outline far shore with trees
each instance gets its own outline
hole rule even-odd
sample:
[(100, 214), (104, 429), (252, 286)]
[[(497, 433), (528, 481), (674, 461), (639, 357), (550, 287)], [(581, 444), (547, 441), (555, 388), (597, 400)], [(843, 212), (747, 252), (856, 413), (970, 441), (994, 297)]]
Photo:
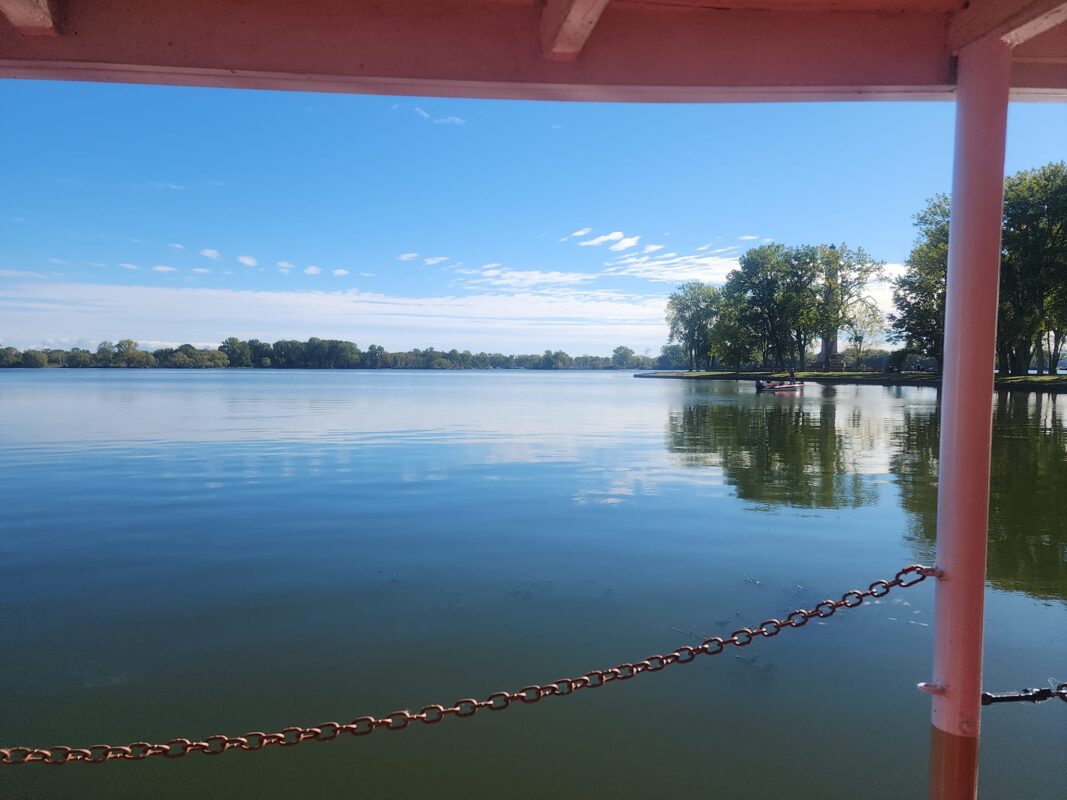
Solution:
[[(131, 339), (100, 343), (96, 350), (0, 348), (0, 367), (141, 368), (660, 370), (648, 377), (722, 378), (782, 376), (791, 369), (799, 376), (837, 382), (938, 383), (944, 352), (944, 327), (950, 205), (949, 196), (939, 195), (929, 199), (914, 221), (918, 234), (902, 274), (892, 280), (894, 310), (886, 318), (870, 296), (871, 284), (886, 277), (883, 263), (873, 260), (862, 248), (839, 244), (788, 246), (772, 242), (746, 251), (721, 287), (695, 281), (680, 285), (667, 302), (668, 341), (657, 358), (619, 345), (610, 356), (572, 356), (560, 350), (522, 355), (433, 349), (389, 352), (374, 343), (362, 351), (354, 342), (330, 339), (264, 341), (231, 337), (215, 348), (201, 349), (189, 344), (146, 351)], [(1067, 333), (1067, 163), (1056, 162), (1006, 178), (996, 351), (990, 354), (990, 366), (997, 369), (997, 386), (1039, 388), (1067, 387), (1067, 377), (1059, 374)], [(891, 351), (877, 346), (886, 341), (901, 346)]]
[[(944, 353), (944, 329), (950, 200), (938, 194), (914, 217), (918, 235), (902, 274), (892, 280), (894, 309), (885, 319), (869, 294), (870, 284), (885, 277), (884, 265), (871, 259), (862, 249), (843, 245), (765, 245), (746, 251), (721, 288), (697, 282), (683, 283), (668, 301), (667, 316), (671, 341), (684, 351), (687, 371), (661, 377), (768, 376), (789, 369), (821, 379), (902, 383), (937, 383)], [(996, 353), (990, 353), (990, 369), (996, 368), (998, 386), (1067, 384), (1059, 374), (1067, 332), (1067, 163), (1056, 162), (1006, 178)], [(873, 349), (882, 340), (901, 345), (897, 350)], [(837, 353), (839, 338), (848, 342), (847, 350)], [(810, 364), (817, 372), (803, 373)]]
[(346, 369), (424, 369), (447, 370), (487, 369), (570, 370), (643, 370), (676, 368), (679, 362), (640, 354), (625, 346), (616, 347), (610, 356), (572, 356), (560, 350), (528, 355), (507, 355), (495, 353), (429, 349), (389, 352), (374, 343), (362, 351), (354, 342), (333, 339), (281, 340), (271, 343), (253, 339), (245, 340), (230, 336), (216, 348), (201, 349), (189, 344), (146, 351), (134, 340), (104, 341), (93, 351), (75, 347), (67, 350), (50, 348), (19, 350), (12, 347), (0, 348), (0, 367), (45, 368), (161, 368)]

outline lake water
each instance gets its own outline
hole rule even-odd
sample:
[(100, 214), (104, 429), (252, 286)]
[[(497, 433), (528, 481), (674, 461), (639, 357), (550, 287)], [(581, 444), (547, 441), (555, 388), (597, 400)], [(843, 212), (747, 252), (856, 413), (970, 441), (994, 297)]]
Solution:
[[(932, 561), (937, 437), (935, 389), (808, 385), (802, 397), (755, 396), (750, 383), (635, 380), (627, 374), (7, 370), (0, 374), (0, 745), (77, 746), (278, 729), (488, 695), (645, 657), (766, 619), (893, 574), (906, 563)], [(933, 580), (865, 606), (688, 666), (510, 711), (337, 742), (168, 761), (0, 770), (3, 798), (580, 797), (698, 796), (815, 798), (925, 796), (930, 701), (914, 688), (931, 670)], [(1067, 396), (1004, 394), (997, 399), (985, 686), (1005, 691), (1067, 678)], [(985, 797), (1063, 798), (1067, 712), (1054, 702), (991, 707), (984, 714), (981, 771)]]

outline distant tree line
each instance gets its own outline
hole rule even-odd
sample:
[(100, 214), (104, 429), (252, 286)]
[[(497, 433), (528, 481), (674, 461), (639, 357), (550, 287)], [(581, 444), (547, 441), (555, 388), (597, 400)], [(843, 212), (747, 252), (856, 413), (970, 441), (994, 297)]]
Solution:
[(547, 350), (542, 354), (516, 355), (452, 350), (418, 349), (400, 352), (388, 352), (381, 346), (373, 344), (363, 351), (353, 342), (313, 337), (305, 341), (280, 340), (273, 343), (229, 337), (216, 349), (199, 349), (189, 344), (147, 352), (131, 339), (101, 342), (94, 352), (84, 349), (28, 349), (23, 351), (10, 347), (0, 349), (0, 367), (133, 368), (251, 368), (294, 369), (490, 369), (589, 370), (674, 368), (668, 360), (636, 354), (632, 349), (622, 346), (615, 348), (611, 356), (572, 356), (562, 351)]

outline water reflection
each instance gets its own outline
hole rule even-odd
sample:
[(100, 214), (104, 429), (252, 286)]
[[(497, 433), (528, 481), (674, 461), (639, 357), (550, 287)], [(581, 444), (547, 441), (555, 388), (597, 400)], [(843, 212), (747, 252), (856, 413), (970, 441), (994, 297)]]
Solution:
[(879, 493), (861, 455), (878, 446), (878, 427), (869, 425), (860, 406), (839, 406), (835, 387), (824, 387), (820, 397), (714, 397), (689, 403), (681, 409), (669, 412), (667, 448), (689, 465), (708, 465), (720, 468), (728, 485), (734, 486), (740, 498), (761, 503), (784, 504), (805, 508), (857, 507), (874, 503)]
[[(988, 579), (999, 588), (1023, 591), (1040, 598), (1067, 600), (1067, 453), (1067, 397), (1038, 393), (998, 392), (995, 403), (992, 445)], [(937, 415), (931, 411), (903, 414), (891, 467), (901, 489), (901, 502), (913, 520), (912, 534), (925, 550), (932, 551), (935, 539), (939, 425)]]
[[(756, 398), (738, 388), (732, 391), (693, 391), (681, 408), (670, 409), (667, 427), (667, 448), (682, 465), (717, 469), (740, 499), (765, 504), (810, 509), (856, 508), (881, 502), (889, 474), (897, 486), (917, 559), (932, 559), (935, 545), (939, 429), (936, 399), (932, 391), (922, 395), (903, 388), (821, 387), (803, 397)], [(1067, 396), (1003, 392), (996, 397), (993, 431), (990, 515), (989, 578), (994, 585), (1041, 598), (1067, 600), (1067, 414)]]

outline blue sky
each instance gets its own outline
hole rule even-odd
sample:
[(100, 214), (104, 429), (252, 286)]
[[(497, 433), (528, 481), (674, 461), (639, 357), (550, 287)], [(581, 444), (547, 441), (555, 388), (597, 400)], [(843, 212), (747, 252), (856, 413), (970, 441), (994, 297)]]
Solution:
[[(847, 241), (894, 265), (905, 260), (913, 238), (911, 218), (927, 197), (950, 187), (954, 105), (947, 103), (644, 105), (484, 101), (5, 81), (0, 86), (6, 122), (0, 130), (0, 343), (17, 346), (94, 346), (98, 340), (131, 337), (145, 343), (214, 344), (229, 335), (267, 339), (334, 337), (396, 349), (433, 346), (520, 352), (562, 348), (572, 353), (606, 353), (619, 344), (656, 353), (665, 339), (663, 301), (678, 282), (693, 278), (719, 282), (745, 248), (769, 239), (789, 244)], [(1067, 105), (1063, 104), (1016, 104), (1010, 111), (1008, 172), (1067, 158)]]

